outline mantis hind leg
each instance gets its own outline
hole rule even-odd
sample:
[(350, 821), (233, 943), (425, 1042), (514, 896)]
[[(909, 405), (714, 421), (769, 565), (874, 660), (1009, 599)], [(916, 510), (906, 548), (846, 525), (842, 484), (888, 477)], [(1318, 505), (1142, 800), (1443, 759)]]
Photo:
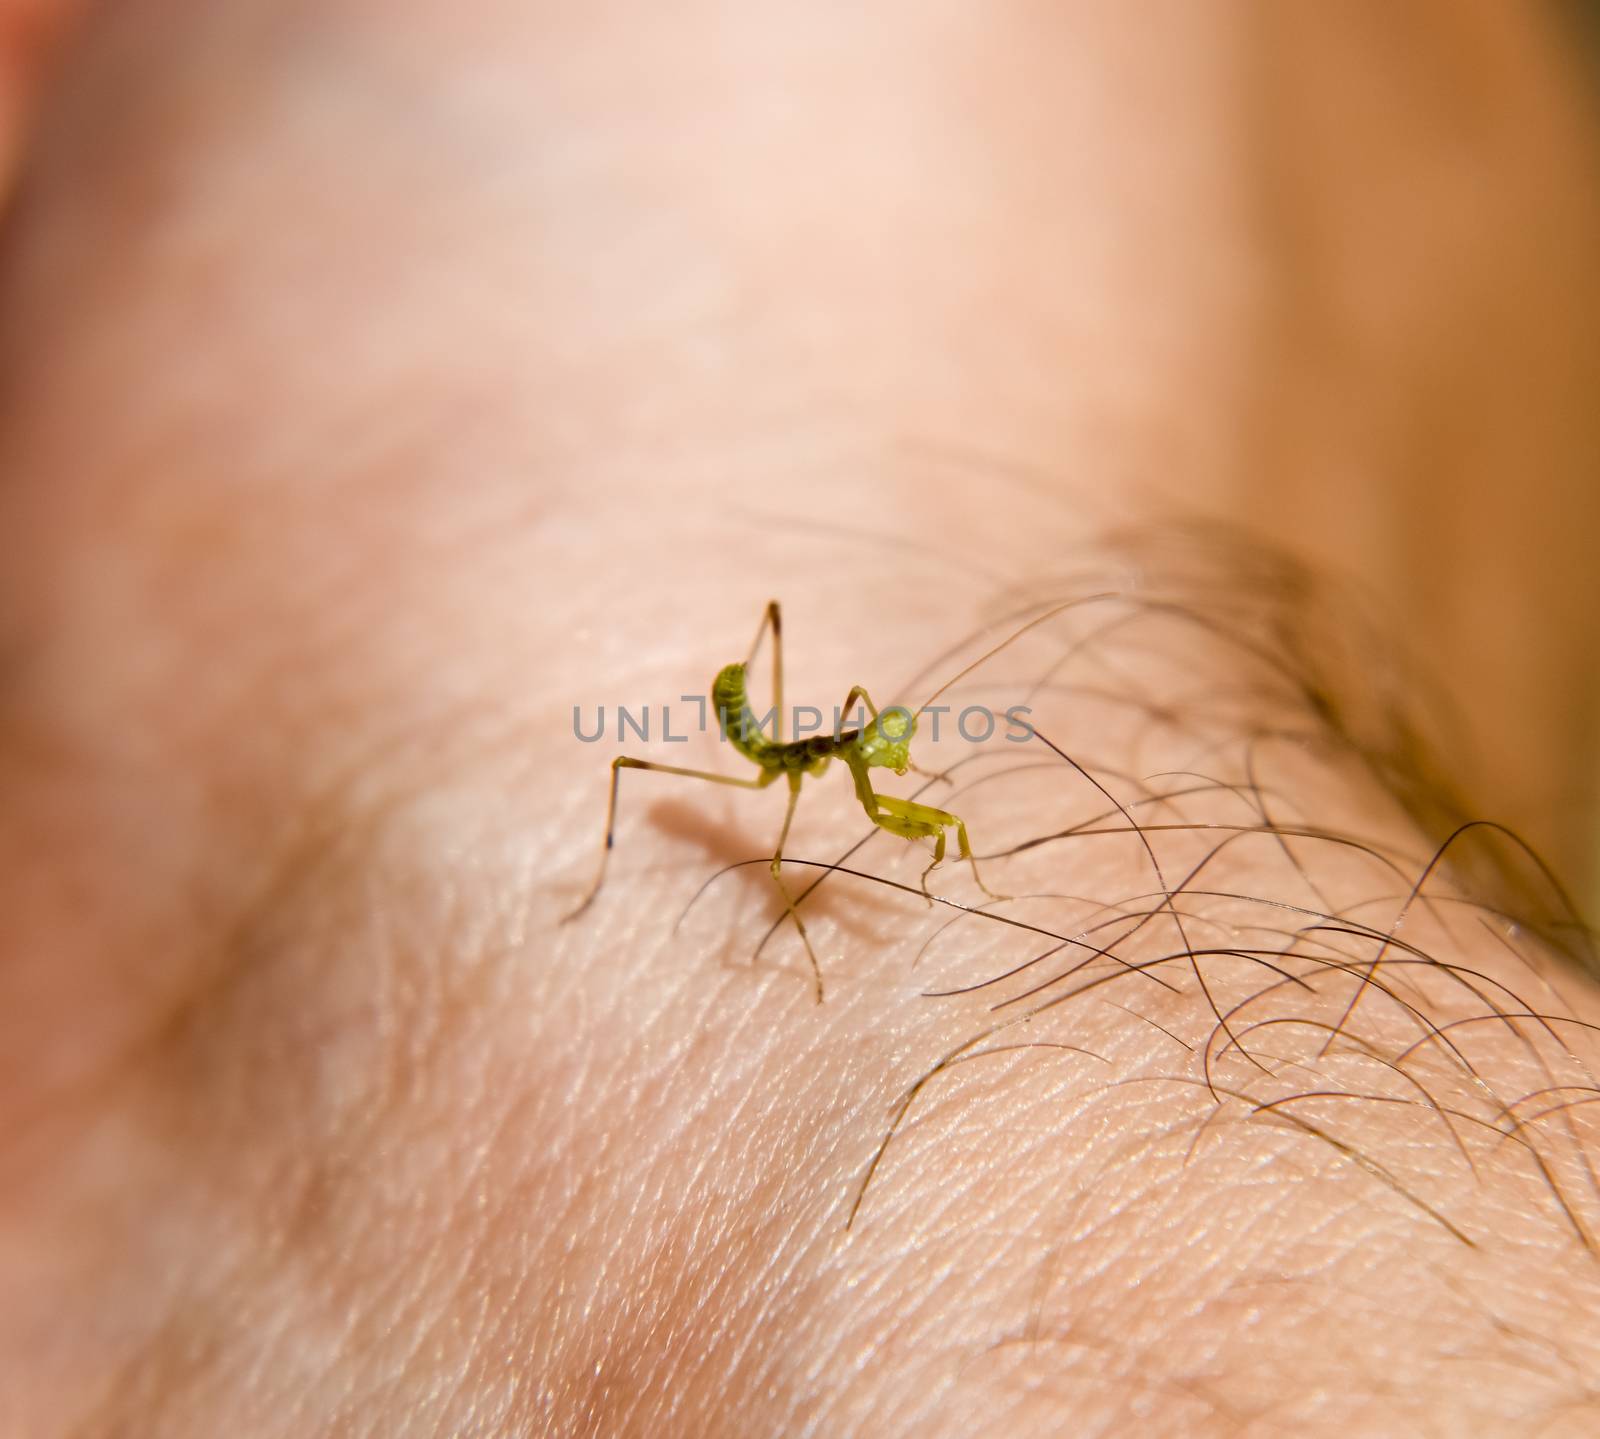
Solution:
[(770, 629), (773, 641), (772, 691), (774, 708), (774, 726), (773, 741), (780, 744), (783, 739), (783, 673), (781, 608), (778, 601), (772, 599), (767, 605), (746, 660), (746, 670), (752, 664), (760, 648), (763, 637)]
[(621, 755), (612, 762), (606, 824), (599, 864), (594, 879), (577, 907), (563, 917), (562, 923), (573, 921), (586, 910), (598, 894), (603, 884), (611, 851), (614, 845), (620, 773), (623, 768), (641, 769), (730, 786), (749, 789), (763, 789), (777, 777), (775, 771), (765, 771), (753, 779), (743, 779), (712, 772), (667, 765)]
[(871, 816), (879, 827), (908, 839), (932, 838), (935, 842), (934, 857), (922, 874), (921, 886), (925, 897), (931, 899), (927, 886), (927, 876), (943, 862), (947, 846), (947, 830), (955, 828), (960, 857), (968, 862), (975, 882), (983, 893), (996, 900), (1009, 898), (990, 889), (984, 882), (972, 850), (964, 821), (953, 813), (914, 801), (874, 794), (878, 813)]

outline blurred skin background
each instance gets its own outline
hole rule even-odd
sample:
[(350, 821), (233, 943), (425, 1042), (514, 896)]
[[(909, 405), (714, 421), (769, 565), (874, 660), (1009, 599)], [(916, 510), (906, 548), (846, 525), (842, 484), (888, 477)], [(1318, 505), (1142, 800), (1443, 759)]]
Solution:
[[(1470, 808), (1518, 828), (1580, 893), (1600, 894), (1600, 593), (1592, 547), (1600, 526), (1600, 406), (1594, 402), (1600, 375), (1600, 205), (1595, 6), (1575, 1), (1525, 7), (1418, 0), (1399, 7), (1266, 6), (1218, 16), (1234, 32), (1235, 84), (1209, 100), (1215, 132), (1196, 142), (1151, 127), (1157, 152), (1139, 163), (1198, 169), (1197, 157), (1162, 150), (1232, 145), (1202, 158), (1239, 212), (1233, 250), (1211, 261), (1218, 305), (1248, 310), (1261, 342), (1234, 379), (1250, 410), (1246, 424), (1230, 412), (1210, 434), (1195, 416), (1196, 468), (1225, 451), (1219, 477), (1157, 476), (1170, 506), (1218, 515), (1273, 539), (1321, 570), (1364, 583), (1414, 652), (1444, 703), (1419, 703), (1419, 719)], [(36, 104), (71, 41), (80, 6), (63, 0), (12, 0), (0, 8), (0, 178), (13, 184)], [(995, 436), (995, 457), (1029, 457), (1014, 436)]]
[[(1600, 896), (1600, 590), (1593, 550), (1600, 527), (1600, 182), (1600, 23), (1589, 0), (1523, 6), (1414, 0), (1404, 5), (1218, 7), (1216, 28), (1231, 32), (1235, 83), (1209, 101), (1214, 133), (1197, 140), (1163, 131), (1152, 108), (1150, 167), (1208, 172), (1243, 218), (1211, 276), (1219, 305), (1248, 310), (1261, 342), (1235, 378), (1249, 417), (1191, 418), (1197, 466), (1225, 452), (1217, 477), (1157, 476), (1171, 505), (1217, 514), (1271, 538), (1320, 569), (1365, 584), (1437, 688), (1416, 716), (1469, 810), (1503, 820), (1528, 838), (1579, 895)], [(11, 0), (0, 9), (0, 179), (13, 183), (40, 94), (61, 62), (81, 6), (68, 0)], [(975, 450), (1027, 460), (1018, 435), (973, 436)], [(1200, 157), (1183, 152), (1199, 145), (1226, 148)]]
[[(0, 3), (0, 161), (11, 198), (7, 251), (8, 468), (0, 478), (1, 655), (27, 655), (0, 715), (0, 754), (16, 796), (0, 845), (14, 874), (58, 852), (88, 924), (88, 974), (121, 937), (138, 960), (171, 954), (191, 916), (159, 913), (184, 818), (168, 768), (176, 758), (237, 781), (252, 835), (294, 806), (295, 721), (331, 734), (371, 704), (331, 685), (330, 720), (256, 655), (247, 616), (290, 615), (261, 645), (270, 660), (297, 655), (317, 586), (371, 600), (307, 667), (306, 692), (368, 659), (406, 674), (459, 639), (384, 628), (395, 615), (474, 616), (427, 544), (480, 492), (459, 474), (540, 475), (551, 510), (568, 517), (613, 480), (603, 447), (614, 443), (633, 524), (600, 511), (520, 571), (588, 598), (584, 654), (526, 647), (563, 676), (626, 662), (662, 627), (658, 593), (617, 594), (650, 550), (725, 521), (743, 480), (694, 478), (725, 429), (820, 413), (942, 443), (966, 460), (919, 474), (906, 534), (959, 533), (989, 468), (1053, 490), (1146, 495), (1155, 511), (1221, 517), (1359, 584), (1422, 665), (1416, 716), (1465, 808), (1516, 826), (1582, 897), (1600, 896), (1600, 592), (1592, 553), (1600, 524), (1600, 86), (1592, 6), (1494, 3), (1168, 5), (1146, 26), (1124, 5), (888, 8), (825, 17), (803, 6), (557, 7), (351, 4), (79, 7)], [(397, 462), (403, 498), (364, 477), (327, 501), (293, 447), (351, 385), (354, 429), (437, 421), (439, 464)], [(82, 991), (7, 994), (8, 1051), (54, 1056), (135, 1022), (82, 1019)], [(383, 387), (406, 344), (460, 361), (436, 385)], [(216, 427), (200, 437), (138, 428), (170, 388)], [(239, 657), (283, 708), (284, 742), (222, 662)], [(759, 537), (741, 563), (786, 596), (828, 575), (763, 567)], [(796, 490), (826, 519), (848, 517), (855, 479)], [(12, 935), (54, 940), (59, 914), (17, 899)], [(597, 821), (598, 777), (565, 767), (573, 813)], [(238, 370), (184, 349), (201, 329)], [(236, 488), (210, 486), (218, 452), (237, 464)], [(919, 593), (940, 623), (973, 616)], [(640, 520), (660, 500), (664, 542)], [(417, 610), (391, 602), (416, 575)], [(38, 777), (89, 755), (61, 784)], [(200, 831), (201, 857), (233, 853)], [(1360, 654), (1344, 686), (1360, 702)]]
[(1500, 817), (1533, 839), (1577, 889), (1600, 894), (1595, 865), (1600, 596), (1591, 548), (1600, 529), (1600, 312), (1597, 308), (1596, 106), (1587, 7), (1397, 6), (1357, 23), (1325, 6), (1262, 7), (1259, 82), (1274, 123), (1260, 125), (1262, 240), (1283, 258), (1270, 299), (1283, 325), (1277, 372), (1263, 388), (1259, 432), (1267, 463), (1248, 467), (1236, 511), (1320, 565), (1359, 575), (1445, 691), (1451, 721), (1440, 738), (1460, 788), (1479, 813)]

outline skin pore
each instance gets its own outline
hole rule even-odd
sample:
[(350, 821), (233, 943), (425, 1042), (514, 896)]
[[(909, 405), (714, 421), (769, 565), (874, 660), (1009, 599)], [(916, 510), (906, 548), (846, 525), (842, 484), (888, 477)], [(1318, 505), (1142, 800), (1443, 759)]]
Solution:
[[(1328, 454), (1328, 418), (1260, 425), (1292, 353), (1311, 390), (1323, 341), (1261, 239), (1246, 8), (1173, 5), (1150, 31), (1097, 6), (1006, 12), (899, 6), (823, 18), (802, 7), (138, 3), (99, 14), (78, 39), (11, 214), (0, 281), (0, 1281), (0, 1431), (31, 1434), (762, 1434), (1590, 1432), (1600, 1324), (1592, 988), (1540, 938), (1562, 910), (1534, 868), (1514, 858), (1520, 922), (1468, 902), (1447, 872), (1409, 898), (1439, 840), (1382, 782), (1409, 690), (1349, 609), (1257, 545), (1173, 520), (1230, 513)], [(838, 875), (805, 904), (829, 996), (820, 1008), (792, 930), (751, 955), (776, 910), (766, 870), (784, 799), (633, 774), (606, 889), (579, 923), (560, 925), (592, 873), (614, 743), (581, 744), (572, 707), (674, 705), (743, 653), (768, 598), (784, 603), (787, 700), (827, 707), (852, 684), (912, 700), (1046, 603), (1103, 590), (1131, 596), (1040, 628), (973, 676), (959, 703), (1028, 703), (1052, 744), (916, 747), (929, 770), (971, 760), (925, 798), (960, 814), (1016, 928)], [(845, 776), (808, 781), (786, 854), (831, 862), (863, 831)], [(1475, 71), (1442, 9), (1422, 5), (1390, 78)], [(1350, 505), (1417, 479), (1409, 448), (1351, 449)], [(1458, 340), (1417, 320), (1375, 341), (1402, 379)], [(879, 834), (849, 865), (914, 888), (923, 851)], [(715, 737), (653, 734), (653, 758), (740, 773)], [(1464, 373), (1438, 434), (1495, 404), (1499, 377)], [(1538, 418), (1541, 454), (1580, 451), (1587, 421), (1556, 406)], [(1486, 284), (1494, 254), (1469, 256), (1439, 306)], [(1562, 708), (1553, 668), (1523, 690), (1530, 711)], [(976, 904), (968, 874), (948, 860), (932, 888)]]

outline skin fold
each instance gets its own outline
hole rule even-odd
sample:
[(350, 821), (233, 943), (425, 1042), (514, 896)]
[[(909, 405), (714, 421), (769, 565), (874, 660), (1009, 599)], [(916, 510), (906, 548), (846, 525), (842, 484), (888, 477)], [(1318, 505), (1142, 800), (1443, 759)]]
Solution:
[[(1477, 904), (1448, 871), (1408, 898), (1449, 822), (1394, 797), (1425, 688), (1388, 649), (1399, 630), (1461, 711), (1470, 667), (1517, 654), (1512, 689), (1469, 719), (1517, 762), (1498, 782), (1446, 747), (1438, 763), (1475, 813), (1519, 815), (1569, 880), (1582, 872), (1580, 827), (1540, 800), (1580, 774), (1587, 610), (1564, 552), (1587, 415), (1591, 296), (1579, 280), (1589, 122), (1550, 18), (1439, 4), (1325, 9), (1173, 4), (1139, 25), (1118, 7), (442, 6), (135, 2), (87, 18), (41, 116), (0, 265), (0, 1432), (34, 1435), (521, 1434), (1591, 1433), (1600, 1343), (1593, 1105), (1593, 987), (1553, 946), (1583, 947), (1546, 878), (1503, 846), (1514, 916)], [(854, 684), (912, 702), (1048, 603), (1101, 591), (1134, 597), (1064, 615), (992, 658), (961, 703), (1031, 703), (1053, 750), (1005, 745), (924, 795), (967, 821), (987, 878), (1029, 923), (1106, 947), (1084, 970), (1100, 987), (993, 1010), (1030, 979), (977, 988), (1051, 942), (842, 875), (806, 905), (829, 996), (819, 1007), (792, 931), (751, 956), (777, 909), (767, 869), (786, 787), (755, 794), (630, 773), (606, 888), (566, 925), (594, 869), (614, 753), (749, 774), (712, 734), (582, 744), (572, 710), (681, 704), (745, 651), (768, 599), (783, 601), (787, 700), (828, 708)], [(1449, 94), (1497, 235), (1519, 196), (1518, 293), (1541, 324), (1495, 309), (1502, 355), (1540, 354), (1539, 407), (1516, 406), (1454, 325), (1507, 271), (1490, 239), (1439, 262), (1344, 246), (1380, 134), (1395, 206), (1440, 165), (1419, 121), (1382, 125), (1384, 95)], [(1532, 455), (1516, 575), (1471, 593), (1527, 618), (1468, 654), (1449, 595), (1510, 504), (1478, 457), (1448, 534), (1385, 517), (1445, 513), (1432, 454), (1477, 456)], [(846, 774), (810, 779), (785, 854), (831, 861), (862, 835)], [(924, 852), (881, 833), (850, 864), (915, 888)], [(1376, 588), (1362, 600), (1308, 578), (1325, 562)], [(914, 754), (931, 771), (969, 758), (949, 737)], [(934, 891), (971, 904), (970, 875), (947, 861)], [(1328, 124), (1347, 92), (1364, 124)]]

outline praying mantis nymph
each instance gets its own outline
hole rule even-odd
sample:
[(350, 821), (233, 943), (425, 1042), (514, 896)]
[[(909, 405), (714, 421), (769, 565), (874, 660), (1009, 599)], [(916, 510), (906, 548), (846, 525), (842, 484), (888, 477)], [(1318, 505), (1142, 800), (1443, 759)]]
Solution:
[[(849, 715), (859, 700), (872, 718), (858, 729), (817, 734), (785, 742), (782, 738), (783, 692), (781, 610), (776, 600), (769, 602), (746, 660), (725, 665), (713, 682), (711, 699), (728, 739), (760, 772), (747, 779), (620, 755), (613, 762), (605, 832), (599, 869), (583, 900), (565, 919), (570, 922), (588, 908), (601, 888), (614, 839), (619, 778), (622, 769), (641, 769), (748, 789), (764, 789), (781, 779), (788, 781), (788, 803), (770, 867), (771, 876), (802, 941), (813, 972), (817, 1002), (823, 1000), (823, 975), (804, 923), (782, 873), (783, 852), (806, 775), (822, 775), (835, 758), (848, 766), (857, 798), (869, 819), (880, 828), (909, 840), (933, 839), (935, 851), (920, 881), (928, 900), (927, 875), (945, 859), (948, 831), (954, 828), (960, 857), (968, 862), (979, 888), (993, 899), (1005, 899), (984, 885), (963, 820), (955, 814), (920, 802), (879, 793), (873, 788), (870, 770), (884, 767), (904, 776), (913, 767), (909, 753), (919, 713), (898, 706), (879, 712), (863, 686), (852, 686), (838, 714)], [(763, 731), (748, 702), (747, 674), (769, 629), (772, 635), (774, 722), (770, 739)]]

